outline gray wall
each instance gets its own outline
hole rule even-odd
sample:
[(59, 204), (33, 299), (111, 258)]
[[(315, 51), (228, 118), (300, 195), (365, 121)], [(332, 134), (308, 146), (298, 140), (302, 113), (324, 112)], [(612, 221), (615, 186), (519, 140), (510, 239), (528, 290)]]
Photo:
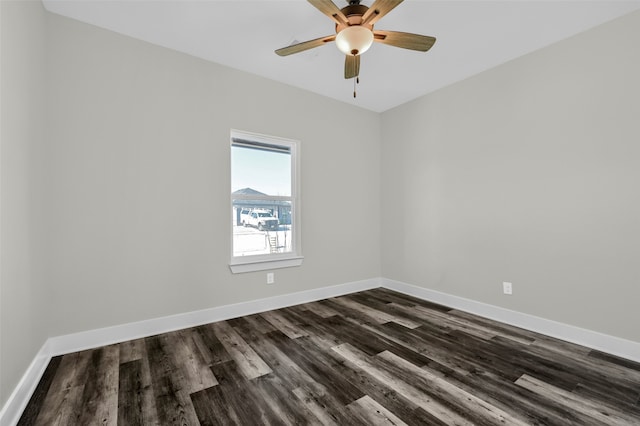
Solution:
[(43, 233), (38, 219), (38, 211), (41, 206), (40, 171), (45, 115), (43, 106), (45, 82), (45, 12), (40, 2), (15, 2), (2, 0), (0, 4), (1, 27), (1, 68), (0, 91), (2, 95), (0, 122), (0, 180), (0, 406), (2, 406), (43, 343), (47, 335), (46, 314), (44, 307), (45, 287), (42, 280), (41, 253)]
[[(640, 51), (637, 46), (640, 13), (635, 13), (498, 67), (382, 114), (383, 276), (424, 287), (640, 342), (640, 261)], [(502, 296), (502, 281), (513, 281), (514, 296)]]
[[(2, 404), (47, 336), (60, 335), (366, 279), (380, 276), (380, 127), (378, 114), (51, 14), (29, 17), (29, 25), (19, 30), (16, 17), (26, 13), (29, 6), (6, 7), (3, 1), (3, 36), (11, 50), (2, 53), (3, 65), (19, 51), (27, 52), (30, 61), (14, 68), (20, 79), (6, 94), (3, 68), (3, 106), (18, 100), (29, 103), (19, 113), (16, 140), (3, 129), (3, 155), (14, 148), (20, 162), (11, 159), (12, 170), (4, 169), (8, 159), (3, 157), (3, 248), (14, 245), (21, 251), (3, 252), (3, 313)], [(301, 140), (303, 266), (276, 271), (276, 285), (267, 286), (265, 272), (234, 275), (229, 272), (231, 206), (230, 202), (229, 133), (231, 128)], [(36, 266), (47, 277), (42, 287), (35, 287), (27, 271)], [(31, 257), (28, 244), (32, 230), (43, 230), (34, 246), (42, 255)], [(40, 130), (44, 120), (45, 143), (27, 133)], [(11, 37), (5, 37), (5, 21), (13, 22)], [(35, 185), (37, 208), (29, 203)], [(27, 110), (44, 104), (44, 114)], [(346, 212), (357, 214), (357, 220), (345, 220)], [(3, 123), (13, 119), (3, 107)], [(31, 322), (38, 324), (37, 332), (30, 333)], [(49, 310), (37, 304), (41, 296)], [(46, 74), (46, 82), (34, 82)], [(39, 44), (45, 37), (46, 49)]]
[[(49, 32), (48, 130), (46, 191), (48, 198), (46, 228), (51, 230), (47, 270), (48, 283), (53, 289), (50, 335), (57, 335), (355, 281), (380, 276), (379, 115), (280, 84), (58, 16), (48, 14)], [(276, 285), (267, 286), (265, 272), (232, 275), (229, 270), (231, 209), (230, 200), (230, 128), (301, 140), (303, 254), (306, 259), (301, 267), (276, 271)], [(369, 213), (357, 221), (344, 221), (344, 210), (354, 206)]]

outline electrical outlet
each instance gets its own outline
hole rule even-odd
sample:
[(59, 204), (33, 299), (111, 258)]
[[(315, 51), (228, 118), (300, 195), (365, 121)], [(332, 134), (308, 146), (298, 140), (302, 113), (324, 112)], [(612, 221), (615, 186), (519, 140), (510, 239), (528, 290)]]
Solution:
[(512, 295), (512, 283), (510, 282), (503, 282), (503, 293), (507, 295)]
[(267, 284), (274, 284), (275, 280), (275, 277), (273, 272), (269, 272), (271, 273), (267, 273)]

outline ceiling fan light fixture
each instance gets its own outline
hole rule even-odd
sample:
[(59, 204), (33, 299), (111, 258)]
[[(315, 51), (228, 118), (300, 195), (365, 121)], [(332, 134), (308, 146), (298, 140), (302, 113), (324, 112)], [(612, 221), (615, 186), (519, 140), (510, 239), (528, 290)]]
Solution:
[(335, 41), (338, 49), (346, 55), (352, 55), (354, 56), (359, 55), (367, 51), (371, 46), (374, 39), (374, 33), (369, 29), (359, 25), (352, 25), (341, 30), (337, 35)]

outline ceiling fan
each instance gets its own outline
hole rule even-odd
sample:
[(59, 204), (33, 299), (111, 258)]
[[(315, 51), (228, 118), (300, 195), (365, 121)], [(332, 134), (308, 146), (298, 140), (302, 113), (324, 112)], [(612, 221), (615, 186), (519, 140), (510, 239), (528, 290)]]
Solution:
[(307, 0), (315, 7), (335, 22), (335, 34), (295, 44), (276, 50), (275, 53), (281, 56), (286, 56), (324, 45), (334, 41), (339, 49), (346, 55), (344, 75), (346, 79), (358, 77), (360, 68), (360, 55), (370, 48), (374, 41), (396, 47), (425, 52), (429, 50), (437, 40), (433, 37), (394, 31), (374, 30), (374, 24), (404, 0), (375, 0), (371, 7), (360, 4), (360, 0), (348, 0), (348, 5), (340, 10), (331, 0)]

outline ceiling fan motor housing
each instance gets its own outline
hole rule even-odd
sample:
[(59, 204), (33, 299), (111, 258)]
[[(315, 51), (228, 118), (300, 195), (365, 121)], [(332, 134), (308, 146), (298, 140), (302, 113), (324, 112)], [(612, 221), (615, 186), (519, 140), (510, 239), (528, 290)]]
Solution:
[(349, 26), (359, 25), (364, 27), (372, 31), (374, 26), (370, 24), (362, 24), (362, 17), (366, 12), (369, 8), (367, 6), (358, 4), (351, 4), (341, 9), (342, 13), (347, 17), (348, 21), (348, 25), (342, 24), (336, 24), (336, 33), (338, 33), (345, 28)]

